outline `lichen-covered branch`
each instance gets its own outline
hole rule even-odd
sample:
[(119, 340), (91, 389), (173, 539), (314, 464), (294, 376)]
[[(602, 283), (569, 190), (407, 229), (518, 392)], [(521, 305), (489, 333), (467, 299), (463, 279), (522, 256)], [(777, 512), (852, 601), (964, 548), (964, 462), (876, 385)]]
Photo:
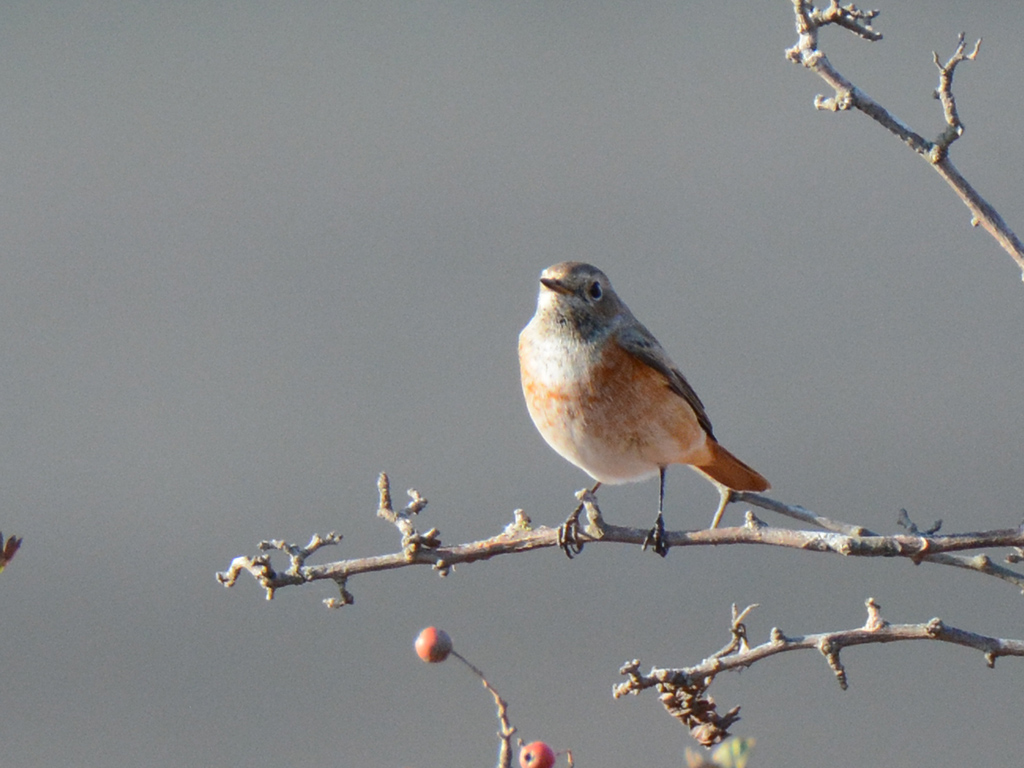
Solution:
[(836, 111), (857, 109), (870, 117), (895, 135), (929, 163), (948, 183), (972, 213), (972, 225), (981, 225), (1014, 259), (1024, 272), (1024, 245), (998, 213), (972, 186), (949, 159), (949, 146), (963, 134), (964, 128), (957, 111), (952, 92), (952, 82), (956, 66), (963, 61), (973, 61), (977, 56), (981, 41), (967, 54), (962, 32), (955, 53), (943, 64), (934, 52), (933, 57), (939, 72), (939, 85), (934, 95), (942, 104), (946, 126), (933, 142), (914, 131), (845, 77), (833, 66), (819, 46), (819, 30), (826, 25), (840, 26), (868, 41), (882, 40), (882, 35), (871, 26), (879, 11), (862, 11), (854, 5), (840, 6), (836, 0), (831, 0), (827, 8), (819, 9), (809, 0), (792, 0), (796, 19), (797, 43), (785, 52), (788, 59), (813, 71), (833, 88), (835, 94), (831, 97), (817, 96), (814, 103), (817, 109)]
[[(488, 539), (456, 545), (443, 545), (436, 528), (420, 534), (411, 526), (411, 517), (424, 509), (427, 501), (414, 490), (408, 491), (412, 501), (404, 511), (393, 511), (388, 477), (382, 473), (378, 485), (381, 500), (378, 516), (391, 522), (401, 531), (403, 550), (395, 553), (309, 565), (307, 558), (324, 547), (340, 545), (342, 535), (314, 536), (306, 546), (298, 546), (274, 539), (258, 543), (259, 555), (235, 557), (227, 570), (216, 575), (223, 586), (232, 587), (243, 572), (248, 572), (266, 591), (268, 600), (282, 587), (323, 580), (335, 581), (341, 594), (324, 602), (330, 607), (342, 607), (355, 599), (346, 586), (351, 576), (418, 565), (427, 566), (445, 577), (456, 565), (486, 560), (496, 556), (562, 546), (558, 528), (532, 527), (528, 515), (516, 509), (513, 521), (501, 532)], [(755, 493), (737, 493), (734, 499), (771, 510), (824, 530), (796, 530), (768, 525), (748, 511), (742, 526), (665, 533), (667, 547), (739, 545), (763, 545), (856, 557), (907, 558), (916, 564), (927, 562), (963, 568), (1004, 580), (1024, 591), (1024, 574), (998, 564), (985, 554), (963, 555), (959, 552), (1004, 548), (1012, 549), (1005, 561), (1016, 564), (1024, 551), (1024, 528), (969, 533), (937, 535), (937, 526), (921, 532), (902, 515), (905, 534), (881, 535), (861, 526), (836, 521), (795, 505), (789, 505)], [(610, 525), (604, 521), (593, 493), (584, 490), (578, 495), (587, 513), (588, 525), (578, 535), (579, 547), (587, 543), (625, 543), (641, 546), (649, 533), (647, 529)], [(270, 560), (275, 551), (288, 556), (288, 567), (278, 571)]]
[(661, 701), (671, 715), (685, 724), (696, 739), (708, 747), (728, 736), (728, 728), (739, 719), (740, 706), (734, 707), (722, 716), (707, 692), (717, 675), (726, 671), (748, 667), (757, 662), (782, 653), (800, 650), (816, 650), (822, 654), (843, 690), (848, 687), (847, 673), (839, 658), (841, 650), (850, 646), (914, 640), (929, 640), (949, 643), (980, 650), (991, 669), (999, 656), (1024, 656), (1024, 641), (991, 637), (949, 626), (937, 617), (920, 624), (892, 624), (881, 617), (879, 604), (870, 597), (866, 602), (869, 617), (863, 626), (852, 629), (788, 637), (778, 628), (772, 628), (769, 641), (753, 647), (749, 645), (744, 621), (755, 605), (740, 612), (733, 605), (729, 644), (694, 666), (682, 668), (652, 668), (648, 674), (640, 673), (638, 659), (628, 663), (619, 671), (628, 679), (614, 688), (613, 694), (616, 698), (654, 688), (659, 691)]

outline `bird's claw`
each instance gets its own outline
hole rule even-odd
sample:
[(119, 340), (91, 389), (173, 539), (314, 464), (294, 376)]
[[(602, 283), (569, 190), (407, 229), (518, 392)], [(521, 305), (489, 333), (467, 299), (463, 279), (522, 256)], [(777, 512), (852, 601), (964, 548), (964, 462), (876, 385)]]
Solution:
[(668, 548), (663, 519), (663, 514), (659, 512), (654, 525), (645, 537), (642, 548), (645, 550), (650, 546), (654, 552), (664, 558), (667, 554)]
[(558, 529), (557, 536), (557, 541), (558, 545), (569, 559), (572, 559), (583, 550), (584, 544), (579, 537), (579, 517), (585, 505), (581, 502)]

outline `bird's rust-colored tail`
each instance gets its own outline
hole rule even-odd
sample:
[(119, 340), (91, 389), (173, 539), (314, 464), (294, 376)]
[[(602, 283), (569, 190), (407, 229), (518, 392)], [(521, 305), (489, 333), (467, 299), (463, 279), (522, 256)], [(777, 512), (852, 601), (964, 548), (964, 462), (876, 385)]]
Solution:
[(735, 491), (746, 491), (761, 492), (769, 489), (770, 485), (766, 479), (753, 469), (741, 461), (714, 440), (709, 438), (705, 444), (711, 457), (705, 462), (693, 465), (697, 469), (715, 481)]

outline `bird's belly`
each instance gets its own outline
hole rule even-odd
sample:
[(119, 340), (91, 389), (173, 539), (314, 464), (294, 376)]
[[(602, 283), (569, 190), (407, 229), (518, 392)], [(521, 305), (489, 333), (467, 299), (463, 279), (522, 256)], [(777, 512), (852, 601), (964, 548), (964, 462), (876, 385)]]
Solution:
[(687, 459), (703, 447), (706, 437), (689, 405), (671, 390), (663, 377), (613, 344), (604, 345), (609, 352), (601, 354), (580, 345), (573, 347), (536, 339), (521, 346), (522, 383), (529, 413), (542, 436), (557, 453), (603, 483), (616, 484), (642, 480), (658, 474), (660, 468), (671, 463), (688, 463)]

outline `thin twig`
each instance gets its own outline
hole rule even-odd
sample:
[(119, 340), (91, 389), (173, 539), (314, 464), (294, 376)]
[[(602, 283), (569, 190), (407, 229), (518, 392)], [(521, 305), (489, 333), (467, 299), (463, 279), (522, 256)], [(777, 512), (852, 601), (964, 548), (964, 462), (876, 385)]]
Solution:
[(818, 10), (810, 0), (792, 0), (796, 19), (797, 43), (786, 51), (787, 58), (813, 71), (834, 89), (834, 97), (816, 96), (814, 104), (817, 109), (834, 111), (859, 110), (890, 131), (928, 162), (948, 183), (972, 213), (971, 225), (980, 225), (1012, 256), (1024, 273), (1024, 245), (998, 213), (973, 187), (949, 160), (949, 145), (963, 134), (963, 125), (956, 110), (952, 92), (953, 73), (959, 62), (976, 59), (981, 44), (979, 39), (971, 53), (965, 53), (964, 36), (959, 35), (957, 50), (945, 64), (940, 64), (937, 54), (932, 54), (941, 74), (936, 96), (942, 102), (946, 127), (934, 143), (921, 136), (847, 79), (834, 67), (819, 47), (819, 28), (831, 24), (840, 26), (867, 40), (880, 40), (882, 36), (870, 24), (879, 11), (861, 11), (852, 5), (841, 7), (833, 0), (825, 10)]
[(960, 33), (958, 37), (958, 44), (955, 52), (945, 64), (941, 64), (937, 53), (933, 51), (933, 60), (939, 71), (939, 86), (936, 90), (934, 95), (942, 104), (947, 127), (935, 142), (936, 150), (944, 155), (948, 151), (948, 147), (963, 134), (964, 128), (958, 112), (952, 90), (953, 77), (956, 66), (963, 61), (974, 61), (980, 49), (981, 39), (977, 41), (971, 54), (965, 53), (965, 33)]
[(508, 704), (488, 681), (482, 671), (455, 650), (451, 650), (450, 655), (456, 658), (468, 667), (473, 673), (479, 677), (484, 687), (492, 696), (495, 702), (500, 728), (497, 735), (500, 741), (497, 768), (511, 768), (512, 760), (512, 748), (511, 737), (515, 734), (517, 729), (512, 725), (508, 717)]

